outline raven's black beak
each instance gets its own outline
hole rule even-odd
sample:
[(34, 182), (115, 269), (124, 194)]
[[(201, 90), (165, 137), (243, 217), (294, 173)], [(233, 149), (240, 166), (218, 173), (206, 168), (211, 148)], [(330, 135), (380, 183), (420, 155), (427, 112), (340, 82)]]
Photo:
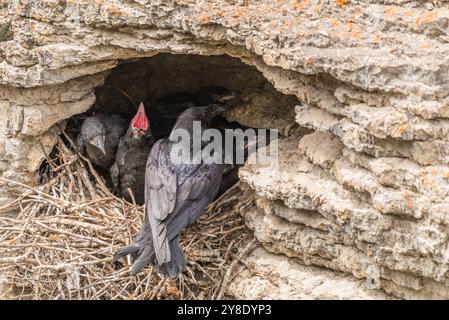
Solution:
[(230, 92), (230, 93), (222, 97), (218, 100), (220, 105), (221, 104), (224, 105), (229, 109), (239, 106), (242, 102), (241, 95), (239, 92), (231, 91)]
[(236, 96), (233, 92), (231, 95), (224, 96), (219, 99), (219, 102), (222, 103), (226, 103), (231, 100), (236, 98)]
[(228, 109), (224, 106), (220, 105), (213, 105), (211, 109), (211, 117), (213, 117), (217, 116), (227, 110)]
[(106, 155), (105, 147), (104, 142), (104, 138), (97, 136), (99, 137), (95, 137), (91, 142), (94, 146), (98, 148), (102, 153)]

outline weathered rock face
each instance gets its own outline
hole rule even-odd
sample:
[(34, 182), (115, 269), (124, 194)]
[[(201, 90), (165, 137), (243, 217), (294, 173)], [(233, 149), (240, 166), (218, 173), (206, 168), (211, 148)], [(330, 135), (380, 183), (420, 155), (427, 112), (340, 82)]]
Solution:
[[(139, 0), (133, 1), (56, 1), (0, 0), (0, 25), (11, 20), (11, 32), (0, 33), (0, 177), (31, 183), (43, 158), (42, 149), (49, 152), (58, 133), (55, 124), (86, 110), (95, 103), (94, 91), (121, 59), (150, 57), (162, 52), (175, 54), (230, 55), (258, 69), (280, 93), (296, 96), (300, 100), (295, 112), (278, 107), (291, 102), (288, 97), (273, 99), (263, 109), (257, 101), (257, 91), (247, 108), (226, 116), (253, 127), (277, 127), (291, 136), (281, 142), (280, 166), (268, 168), (247, 165), (241, 172), (241, 178), (257, 192), (257, 206), (244, 214), (257, 237), (267, 249), (294, 257), (308, 263), (346, 272), (399, 296), (409, 298), (449, 298), (448, 266), (449, 182), (448, 27), (449, 9), (443, 1), (324, 1), (320, 0), (300, 1), (211, 1), (178, 0), (170, 1)], [(2, 180), (0, 184), (0, 203), (11, 198), (12, 187)], [(300, 126), (315, 131), (303, 137), (289, 132), (295, 120)]]
[(255, 268), (250, 271), (243, 267), (238, 270), (238, 275), (230, 284), (228, 290), (228, 294), (238, 299), (327, 299), (362, 299), (367, 300), (390, 299), (391, 297), (381, 291), (368, 289), (363, 282), (347, 275), (335, 273), (325, 269), (311, 266), (306, 267), (298, 263), (293, 259), (283, 256), (272, 254), (261, 248), (257, 248), (246, 260)]
[[(430, 189), (441, 190), (439, 178), (430, 172), (421, 172), (411, 161), (400, 158), (373, 158), (358, 154), (348, 149), (337, 138), (328, 133), (316, 132), (303, 137), (298, 144), (298, 138), (293, 136), (281, 141), (278, 166), (247, 165), (240, 171), (241, 179), (257, 192), (256, 205), (244, 214), (248, 224), (255, 232), (256, 237), (270, 251), (301, 259), (304, 263), (316, 265), (351, 273), (357, 278), (365, 279), (371, 288), (381, 288), (405, 298), (447, 298), (447, 232), (443, 199), (441, 204), (437, 204), (439, 190), (431, 193)], [(417, 187), (412, 191), (406, 187), (407, 181), (413, 181)]]

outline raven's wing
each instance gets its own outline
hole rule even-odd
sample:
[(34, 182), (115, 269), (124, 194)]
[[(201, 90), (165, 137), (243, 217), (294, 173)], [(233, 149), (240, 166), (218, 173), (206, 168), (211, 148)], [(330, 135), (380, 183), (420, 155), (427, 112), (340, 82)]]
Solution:
[(178, 174), (183, 175), (183, 177), (178, 176), (178, 182), (183, 181), (182, 177), (188, 179), (178, 185), (176, 205), (173, 211), (167, 219), (166, 226), (167, 236), (169, 240), (170, 252), (171, 257), (169, 262), (159, 264), (161, 272), (173, 278), (185, 269), (186, 265), (185, 259), (179, 244), (179, 235), (180, 231), (190, 224), (197, 220), (200, 215), (213, 198), (218, 190), (220, 183), (222, 172), (217, 165), (202, 165), (190, 166), (189, 170), (184, 170), (188, 168), (177, 167)]
[(147, 161), (145, 177), (145, 206), (147, 213), (147, 218), (151, 228), (154, 248), (157, 260), (159, 264), (169, 262), (171, 258), (169, 246), (169, 240), (167, 236), (167, 219), (175, 208), (177, 192), (177, 176), (171, 165), (170, 156), (170, 144), (168, 140), (159, 140), (154, 145), (150, 153)]
[(213, 164), (207, 164), (203, 163), (182, 185), (178, 186), (178, 193), (176, 206), (168, 222), (167, 230), (170, 241), (179, 234), (180, 231), (197, 220), (198, 218), (207, 206), (215, 197), (218, 192), (221, 182), (223, 172), (223, 168), (221, 165)]

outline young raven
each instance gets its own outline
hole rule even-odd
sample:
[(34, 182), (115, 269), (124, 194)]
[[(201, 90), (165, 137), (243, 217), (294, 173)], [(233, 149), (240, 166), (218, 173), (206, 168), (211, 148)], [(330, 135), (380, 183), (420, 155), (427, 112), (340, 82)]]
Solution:
[(183, 152), (192, 152), (192, 144), (185, 145), (178, 141), (175, 136), (176, 129), (187, 130), (192, 138), (193, 121), (201, 121), (202, 131), (208, 128), (213, 117), (224, 111), (224, 107), (216, 105), (209, 106), (189, 108), (180, 115), (168, 139), (161, 139), (154, 144), (148, 158), (145, 176), (145, 219), (140, 231), (133, 244), (118, 251), (113, 258), (113, 263), (130, 253), (134, 259), (131, 274), (136, 274), (149, 264), (158, 265), (161, 272), (173, 279), (186, 268), (186, 262), (179, 243), (179, 233), (189, 225), (196, 221), (205, 208), (215, 197), (220, 187), (225, 165), (204, 162), (197, 164), (188, 162), (176, 164), (172, 162), (171, 153), (174, 147)]
[(115, 114), (110, 115), (100, 114), (86, 118), (81, 127), (81, 132), (77, 139), (77, 147), (79, 152), (83, 153), (85, 152), (91, 161), (98, 166), (108, 170), (114, 161), (117, 148), (120, 138), (125, 132), (127, 125), (126, 120)]
[(111, 178), (113, 183), (114, 189), (122, 195), (127, 201), (132, 201), (129, 190), (131, 190), (137, 203), (142, 204), (144, 201), (145, 169), (148, 156), (154, 141), (150, 128), (148, 119), (146, 115), (143, 103), (141, 103), (137, 112), (132, 120), (126, 133), (120, 140), (115, 157), (115, 161), (110, 170)]

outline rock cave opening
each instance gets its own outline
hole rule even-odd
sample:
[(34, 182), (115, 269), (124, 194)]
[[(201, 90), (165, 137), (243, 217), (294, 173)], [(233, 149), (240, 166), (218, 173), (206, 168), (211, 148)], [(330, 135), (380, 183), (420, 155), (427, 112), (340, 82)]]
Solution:
[[(136, 112), (140, 103), (144, 104), (147, 117), (149, 121), (152, 134), (155, 140), (167, 137), (174, 123), (170, 122), (191, 105), (199, 106), (207, 102), (212, 91), (217, 89), (229, 90), (238, 96), (238, 104), (213, 121), (212, 127), (220, 129), (277, 129), (281, 138), (303, 131), (295, 121), (294, 107), (299, 104), (297, 97), (280, 93), (273, 86), (255, 67), (245, 64), (241, 60), (225, 55), (218, 56), (178, 55), (161, 53), (152, 57), (135, 59), (123, 60), (106, 77), (104, 83), (95, 89), (96, 102), (86, 112), (72, 116), (66, 123), (66, 132), (75, 141), (80, 134), (80, 129), (85, 119), (98, 114), (116, 114), (129, 124)], [(97, 171), (104, 179), (108, 187), (115, 192), (110, 170), (96, 166)], [(238, 179), (236, 166), (228, 183), (224, 183), (224, 189), (219, 194), (232, 185), (232, 180)], [(123, 197), (130, 202), (135, 201), (141, 205), (143, 198), (127, 194)], [(49, 167), (44, 163), (40, 170), (40, 177), (44, 176)], [(248, 149), (245, 154), (245, 159), (248, 154)]]

